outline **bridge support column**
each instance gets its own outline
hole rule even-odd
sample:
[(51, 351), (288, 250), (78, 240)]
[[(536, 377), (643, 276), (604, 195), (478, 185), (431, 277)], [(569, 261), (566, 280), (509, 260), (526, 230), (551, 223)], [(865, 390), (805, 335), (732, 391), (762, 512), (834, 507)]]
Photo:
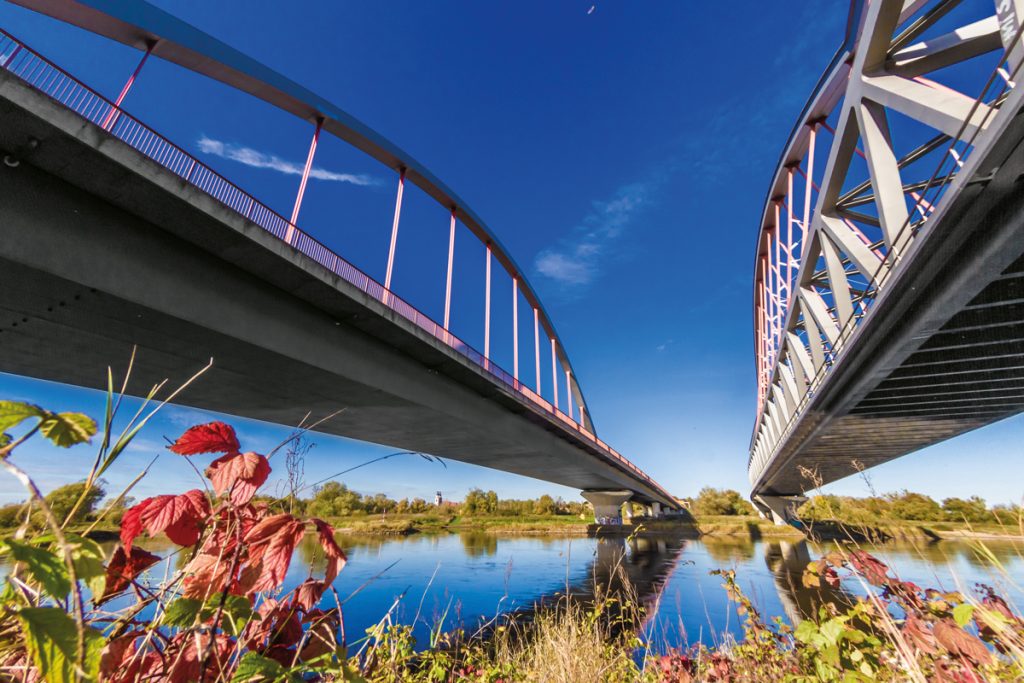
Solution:
[(789, 525), (802, 529), (802, 523), (796, 515), (797, 508), (807, 501), (807, 497), (800, 494), (780, 496), (764, 495), (759, 495), (752, 496), (752, 501), (762, 515), (770, 519), (777, 525)]
[(581, 492), (582, 497), (593, 505), (596, 524), (613, 525), (619, 525), (623, 523), (622, 506), (633, 496), (633, 492), (626, 490), (616, 491), (585, 491)]
[(646, 506), (645, 513), (647, 517), (653, 518), (657, 518), (661, 516), (662, 510), (660, 502), (653, 502)]

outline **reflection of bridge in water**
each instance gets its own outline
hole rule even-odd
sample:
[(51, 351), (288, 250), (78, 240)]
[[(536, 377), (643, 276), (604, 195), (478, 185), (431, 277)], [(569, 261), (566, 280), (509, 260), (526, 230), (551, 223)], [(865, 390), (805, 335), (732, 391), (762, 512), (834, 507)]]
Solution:
[(573, 605), (589, 608), (608, 598), (619, 601), (612, 604), (604, 615), (608, 619), (613, 631), (624, 627), (642, 629), (655, 614), (665, 588), (677, 565), (687, 542), (680, 538), (631, 537), (631, 538), (598, 538), (593, 560), (588, 567), (585, 578), (558, 591), (540, 596), (529, 606), (508, 612), (499, 620), (481, 631), (482, 637), (488, 637), (494, 627), (511, 622), (523, 626), (528, 625), (540, 614)]
[(807, 543), (803, 541), (793, 543), (785, 541), (765, 543), (765, 564), (772, 574), (777, 593), (787, 618), (791, 624), (796, 625), (805, 619), (813, 619), (817, 617), (819, 607), (828, 601), (840, 606), (851, 602), (853, 598), (840, 588), (833, 588), (824, 583), (819, 588), (807, 588), (803, 582), (803, 573), (812, 560)]

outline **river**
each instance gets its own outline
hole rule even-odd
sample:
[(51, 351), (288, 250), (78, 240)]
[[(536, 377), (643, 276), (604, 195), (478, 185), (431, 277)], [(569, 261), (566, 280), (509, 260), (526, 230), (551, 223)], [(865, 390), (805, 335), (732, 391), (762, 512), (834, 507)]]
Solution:
[[(825, 550), (811, 543), (727, 538), (634, 540), (552, 536), (506, 536), (476, 533), (401, 536), (397, 538), (338, 536), (350, 559), (334, 586), (344, 602), (346, 630), (350, 641), (360, 636), (399, 601), (392, 614), (398, 622), (414, 623), (418, 643), (427, 643), (430, 628), (442, 621), (445, 629), (461, 624), (472, 626), (501, 612), (523, 609), (566, 590), (589, 593), (596, 575), (603, 584), (613, 569), (620, 566), (652, 613), (645, 626), (646, 636), (659, 648), (700, 641), (709, 644), (740, 632), (738, 618), (721, 587), (722, 579), (709, 573), (715, 569), (735, 569), (740, 584), (765, 616), (798, 620), (814, 609), (815, 595), (801, 587), (802, 568)], [(1020, 606), (1024, 593), (1012, 582), (1024, 576), (1024, 545), (1006, 541), (984, 542), (1003, 566), (994, 571), (969, 542), (945, 541), (930, 544), (886, 544), (869, 550), (896, 570), (901, 578), (929, 588), (971, 590), (977, 582), (992, 585)], [(311, 561), (316, 573), (317, 542), (308, 536), (296, 551), (283, 588), (289, 589), (308, 577)], [(140, 544), (164, 557), (175, 549), (166, 542), (143, 540)], [(152, 568), (149, 575), (158, 580), (168, 568), (166, 561)], [(862, 592), (855, 582), (845, 582), (842, 590)], [(334, 604), (329, 593), (324, 604)]]

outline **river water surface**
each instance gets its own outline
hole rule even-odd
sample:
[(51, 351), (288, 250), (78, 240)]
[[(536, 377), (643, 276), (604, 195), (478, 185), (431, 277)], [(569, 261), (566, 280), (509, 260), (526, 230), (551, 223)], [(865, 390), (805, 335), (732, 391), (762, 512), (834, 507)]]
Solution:
[[(721, 586), (722, 578), (709, 573), (715, 569), (735, 569), (740, 584), (765, 616), (798, 620), (815, 608), (815, 595), (801, 588), (802, 569), (826, 549), (809, 543), (730, 538), (635, 540), (545, 536), (497, 536), (479, 532), (393, 538), (338, 536), (350, 560), (334, 585), (344, 604), (346, 631), (351, 643), (392, 608), (395, 621), (414, 624), (418, 643), (427, 643), (430, 629), (440, 623), (446, 630), (460, 624), (471, 627), (501, 612), (529, 609), (533, 604), (569, 590), (587, 594), (595, 581), (606, 585), (610, 573), (627, 574), (639, 598), (653, 609), (644, 629), (656, 647), (719, 641), (725, 633), (740, 634), (739, 621)], [(984, 542), (1003, 566), (994, 570), (970, 543), (945, 541), (930, 544), (889, 544), (867, 549), (891, 566), (902, 579), (945, 590), (972, 590), (976, 583), (991, 584), (1020, 607), (1024, 601), (1019, 585), (1024, 583), (1024, 545), (1006, 541)], [(297, 550), (283, 588), (290, 589), (308, 577), (310, 566), (319, 574), (318, 543), (308, 536)], [(150, 570), (151, 579), (158, 580), (182, 560), (178, 554)], [(161, 556), (169, 556), (175, 547), (155, 541), (140, 543)], [(844, 582), (843, 591), (862, 593), (856, 582)], [(334, 605), (334, 596), (326, 595), (323, 606)]]

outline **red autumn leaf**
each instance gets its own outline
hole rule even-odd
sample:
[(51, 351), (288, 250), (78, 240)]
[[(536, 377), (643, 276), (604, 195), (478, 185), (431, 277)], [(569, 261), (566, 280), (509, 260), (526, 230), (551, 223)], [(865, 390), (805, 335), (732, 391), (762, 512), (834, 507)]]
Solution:
[(131, 549), (133, 541), (142, 531), (144, 527), (142, 520), (142, 515), (154, 499), (150, 498), (143, 501), (125, 511), (122, 517), (120, 532), (120, 536), (122, 543), (127, 550)]
[(254, 526), (245, 537), (244, 541), (249, 550), (249, 566), (246, 572), (248, 590), (256, 592), (270, 590), (279, 586), (284, 580), (294, 549), (305, 533), (305, 524), (288, 513), (284, 513), (265, 519)]
[(99, 670), (100, 680), (107, 683), (134, 681), (137, 677), (142, 657), (136, 656), (137, 649), (136, 644), (137, 639), (146, 633), (141, 630), (132, 630), (107, 642), (102, 649)]
[(117, 547), (106, 569), (106, 581), (103, 595), (93, 599), (95, 604), (99, 605), (125, 590), (133, 579), (139, 576), (144, 570), (160, 561), (159, 557), (144, 550), (136, 547), (126, 551), (123, 545)]
[(217, 421), (206, 424), (194, 426), (190, 428), (170, 446), (170, 451), (183, 455), (192, 455), (204, 453), (234, 453), (239, 451), (240, 446), (236, 434), (232, 427), (222, 422)]
[(862, 550), (854, 550), (849, 553), (849, 559), (850, 563), (856, 571), (863, 575), (866, 580), (876, 586), (881, 586), (887, 583), (888, 579), (887, 575), (888, 567), (883, 563), (868, 553)]
[(205, 633), (199, 634), (185, 632), (179, 634), (172, 640), (165, 653), (166, 659), (170, 664), (165, 678), (159, 678), (170, 683), (192, 683), (199, 680), (223, 680), (230, 672), (230, 657), (235, 644), (232, 639), (222, 634), (215, 635), (211, 648), (211, 636)]
[(342, 549), (337, 545), (333, 529), (329, 524), (318, 518), (313, 518), (309, 520), (316, 526), (321, 544), (325, 552), (327, 560), (327, 566), (325, 574), (325, 584), (330, 586), (348, 560)]
[(304, 644), (299, 653), (300, 659), (307, 661), (337, 650), (336, 621), (330, 617), (321, 616), (312, 622), (306, 632)]
[(176, 544), (184, 546), (192, 545), (198, 541), (204, 523), (210, 512), (209, 504), (204, 494), (198, 490), (192, 490), (180, 495), (164, 495), (146, 499), (126, 511), (122, 519), (121, 530), (121, 538), (126, 548), (130, 549), (134, 539), (144, 528), (151, 537), (163, 532)]
[(230, 572), (233, 558), (229, 552), (214, 554), (203, 552), (196, 556), (186, 567), (186, 576), (182, 585), (184, 597), (201, 599), (205, 600), (210, 595), (220, 593), (229, 587)]
[(922, 619), (911, 614), (906, 617), (902, 631), (908, 641), (915, 645), (924, 654), (931, 655), (937, 652), (935, 638)]
[(233, 505), (243, 505), (249, 502), (256, 491), (266, 480), (271, 470), (267, 459), (262, 455), (252, 452), (231, 453), (214, 460), (206, 471), (206, 475), (212, 482), (215, 492), (219, 495), (229, 491)]
[(993, 656), (981, 640), (958, 626), (954, 622), (944, 619), (936, 622), (933, 628), (933, 634), (937, 642), (953, 655), (964, 657), (976, 664), (989, 664), (992, 660)]
[(294, 590), (294, 605), (307, 612), (313, 608), (320, 600), (326, 587), (324, 582), (310, 578), (305, 581)]

